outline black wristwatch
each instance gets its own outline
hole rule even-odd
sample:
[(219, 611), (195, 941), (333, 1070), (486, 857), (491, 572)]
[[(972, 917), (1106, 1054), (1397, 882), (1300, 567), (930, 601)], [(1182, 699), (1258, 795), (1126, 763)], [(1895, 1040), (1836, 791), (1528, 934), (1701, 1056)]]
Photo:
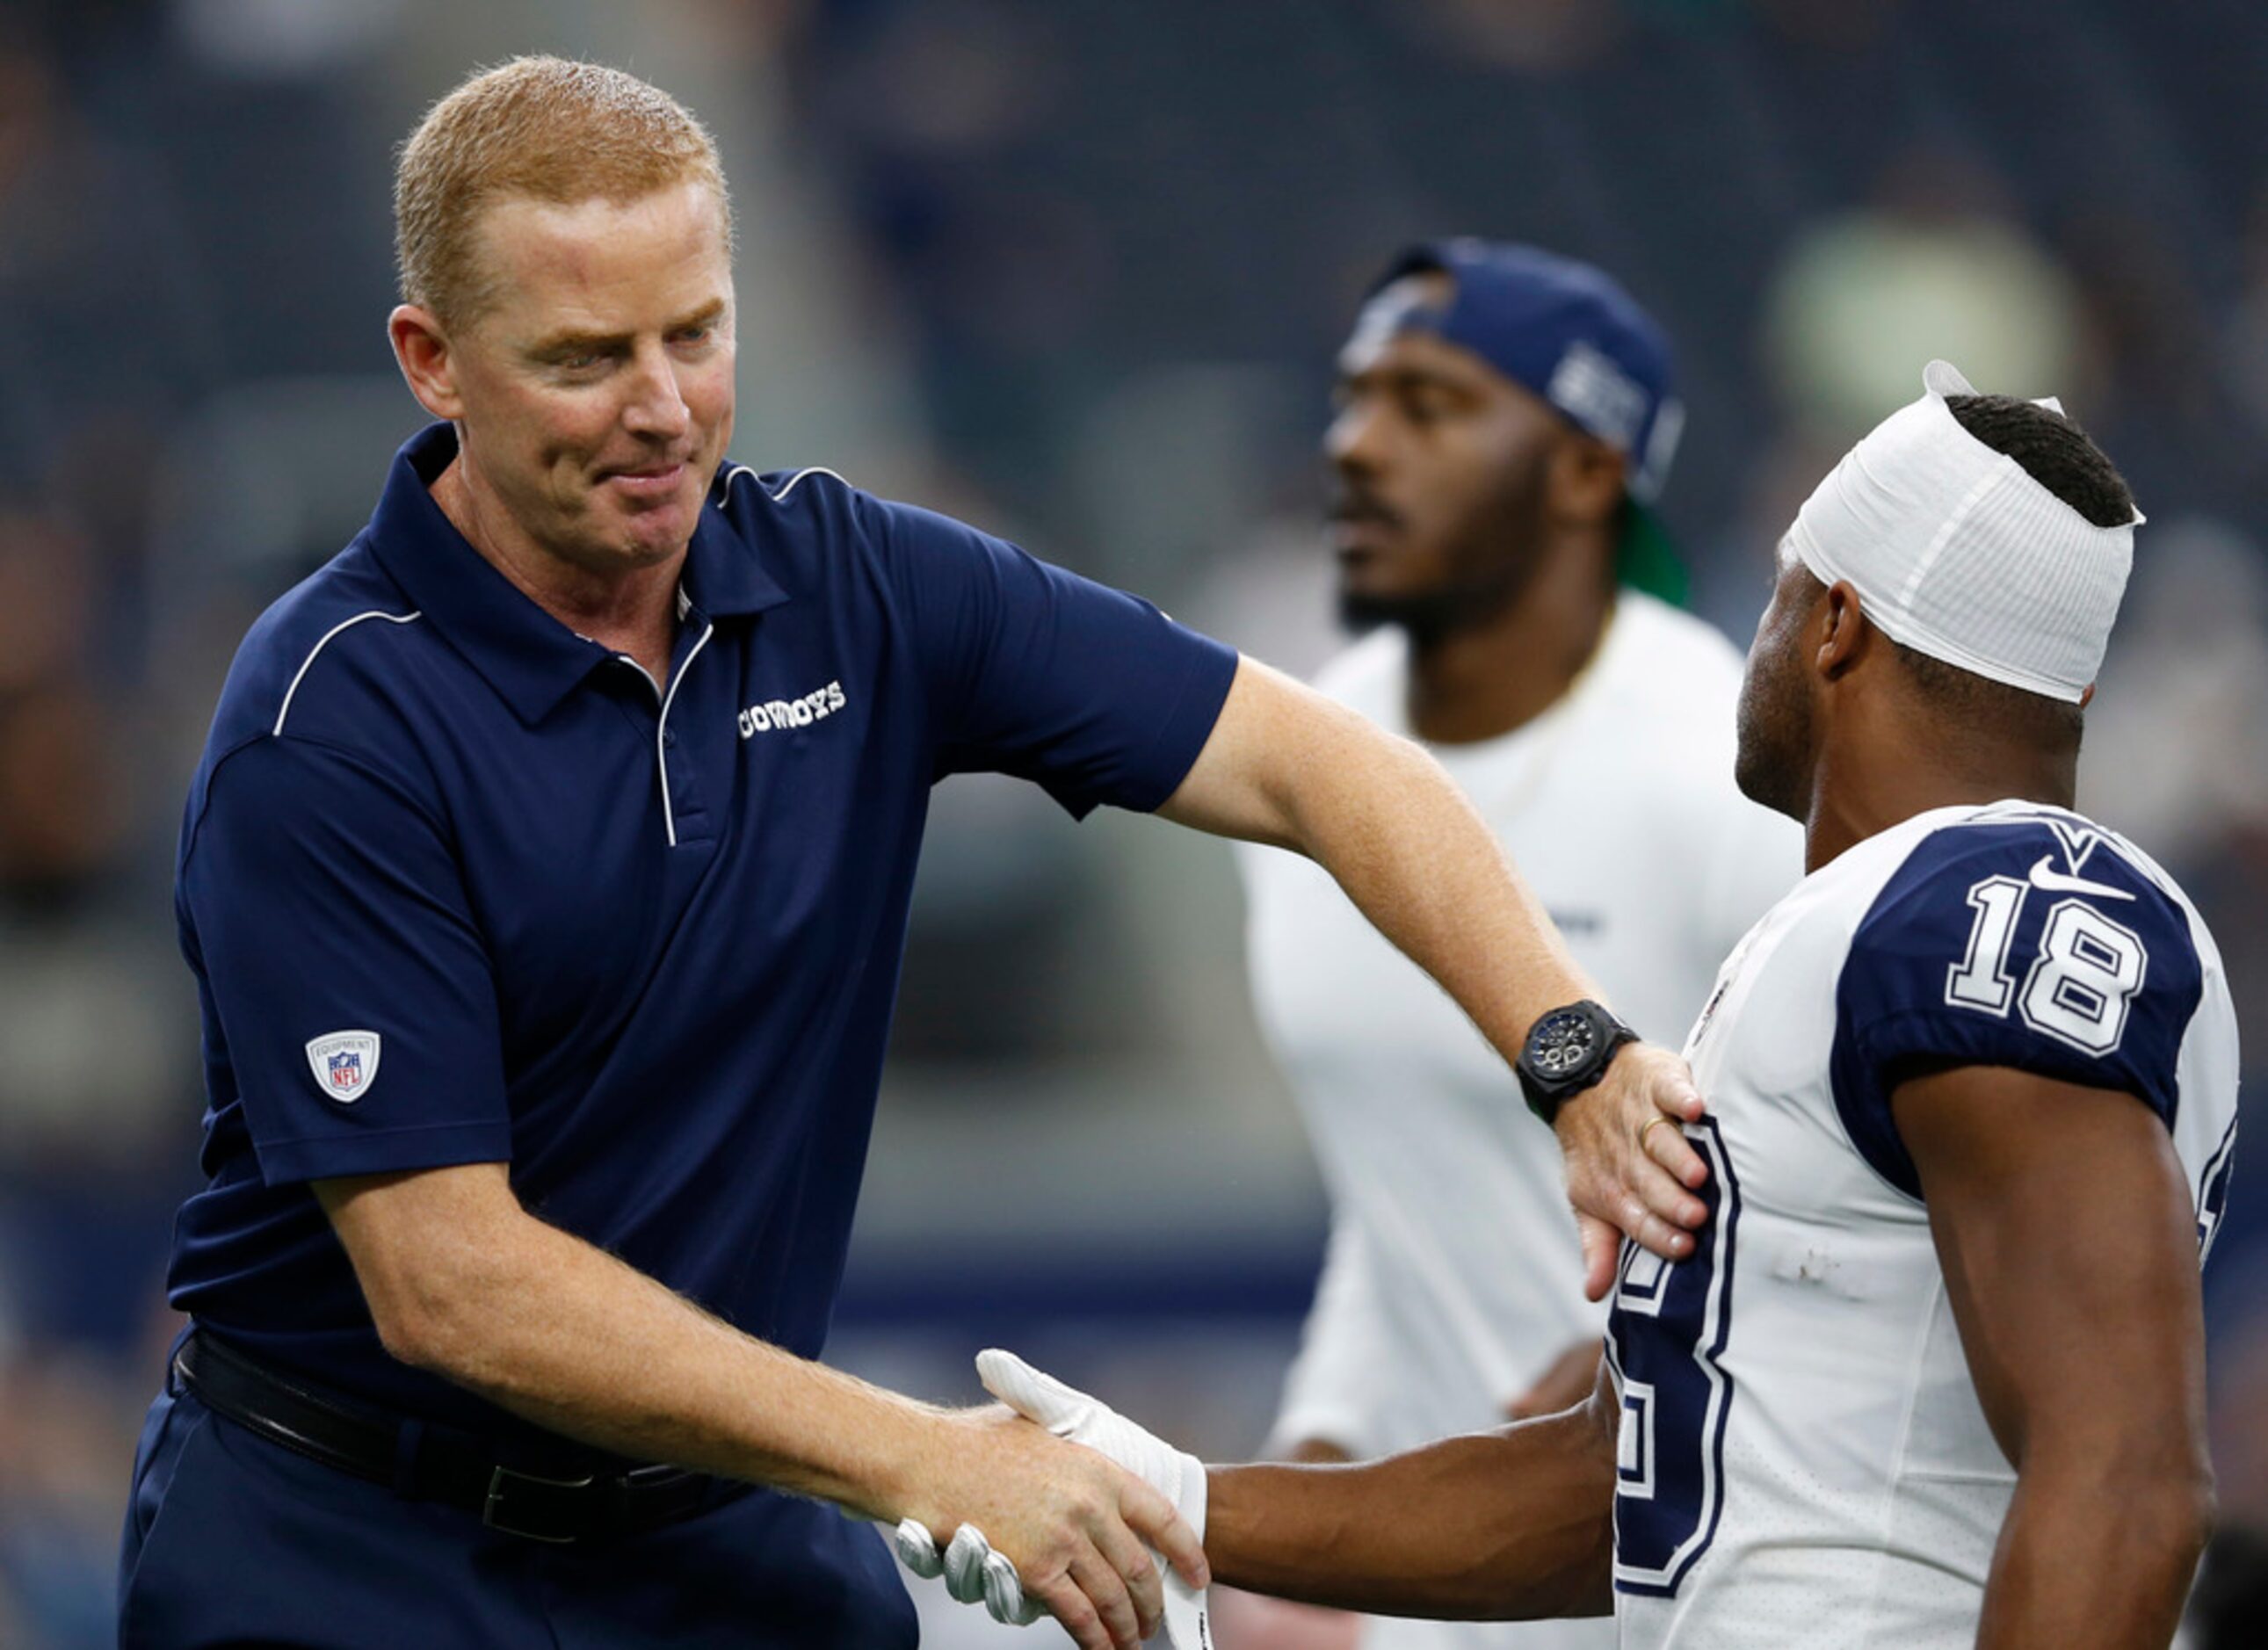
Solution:
[(1638, 1040), (1637, 1034), (1599, 1003), (1587, 999), (1544, 1013), (1530, 1029), (1514, 1066), (1529, 1109), (1548, 1125), (1553, 1123), (1563, 1103), (1600, 1082), (1618, 1050)]

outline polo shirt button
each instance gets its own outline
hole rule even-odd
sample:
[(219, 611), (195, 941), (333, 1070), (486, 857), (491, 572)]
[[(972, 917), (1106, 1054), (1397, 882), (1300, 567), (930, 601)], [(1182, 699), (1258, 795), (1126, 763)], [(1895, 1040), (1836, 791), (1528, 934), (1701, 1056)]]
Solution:
[(662, 735), (662, 742), (665, 748), (674, 748), (678, 742), (676, 733), (673, 730), (664, 729)]

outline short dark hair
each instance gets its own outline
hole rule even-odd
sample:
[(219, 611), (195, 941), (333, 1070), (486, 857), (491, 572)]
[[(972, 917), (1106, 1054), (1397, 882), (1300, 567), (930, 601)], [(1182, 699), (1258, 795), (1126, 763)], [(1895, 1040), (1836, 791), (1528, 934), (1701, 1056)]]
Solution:
[(1886, 636), (1912, 684), (1938, 709), (1949, 714), (1952, 728), (2015, 737), (2026, 744), (2077, 751), (2084, 731), (2081, 705), (1995, 681), (1919, 651)]
[(2096, 527), (2127, 526), (2134, 518), (2134, 499), (2127, 482), (2080, 426), (2068, 417), (2025, 400), (1998, 394), (1963, 394), (1946, 397), (1946, 408), (1974, 438), (2015, 460), (2037, 482)]

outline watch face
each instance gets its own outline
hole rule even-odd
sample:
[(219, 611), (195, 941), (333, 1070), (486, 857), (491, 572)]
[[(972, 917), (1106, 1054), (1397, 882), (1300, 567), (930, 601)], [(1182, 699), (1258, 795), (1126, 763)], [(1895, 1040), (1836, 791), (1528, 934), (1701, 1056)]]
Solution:
[(1547, 1079), (1563, 1078), (1581, 1067), (1594, 1054), (1599, 1041), (1597, 1028), (1587, 1016), (1572, 1011), (1562, 1011), (1548, 1016), (1534, 1033), (1529, 1051), (1530, 1063), (1540, 1075)]

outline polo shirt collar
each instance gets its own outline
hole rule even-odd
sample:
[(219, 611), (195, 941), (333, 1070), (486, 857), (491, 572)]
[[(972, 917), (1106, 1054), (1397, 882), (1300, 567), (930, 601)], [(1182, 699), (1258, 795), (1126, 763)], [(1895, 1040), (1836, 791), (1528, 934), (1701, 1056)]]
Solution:
[(692, 540), (681, 585), (681, 597), (688, 599), (692, 608), (716, 619), (751, 615), (789, 600), (789, 595), (764, 567), (753, 545), (732, 530), (724, 517), (725, 479), (732, 466), (720, 463)]
[[(434, 500), (429, 488), (457, 454), (453, 425), (440, 421), (415, 434), (396, 453), (368, 534), (372, 550), (421, 613), (458, 649), (528, 725), (539, 723), (596, 667), (614, 657), (604, 646), (578, 634), (543, 610), (469, 544)], [(703, 509), (681, 578), (681, 619), (694, 610), (711, 619), (750, 615), (790, 599), (747, 546), (730, 532), (713, 508)]]

